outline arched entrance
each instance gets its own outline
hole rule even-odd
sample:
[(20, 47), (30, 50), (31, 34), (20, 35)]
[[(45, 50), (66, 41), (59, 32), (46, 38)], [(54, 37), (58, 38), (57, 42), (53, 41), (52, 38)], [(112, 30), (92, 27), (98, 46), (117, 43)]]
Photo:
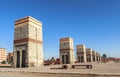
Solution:
[(80, 62), (80, 57), (78, 55), (78, 62)]
[(64, 55), (62, 55), (62, 63), (65, 64), (64, 61), (65, 63), (64, 59)]
[(22, 50), (22, 67), (26, 67), (26, 51), (24, 50)]
[(70, 56), (66, 55), (66, 64), (69, 64), (69, 57)]
[(62, 57), (62, 63), (65, 64), (69, 64), (70, 62), (69, 61), (69, 57), (68, 52), (67, 54), (63, 54)]
[(93, 61), (95, 61), (95, 56), (93, 56)]
[(84, 62), (84, 57), (82, 56), (78, 56), (78, 62)]
[(84, 62), (84, 58), (85, 57), (81, 56), (81, 62)]
[(20, 51), (17, 51), (17, 61), (16, 65), (17, 63), (16, 67), (19, 68), (20, 66)]

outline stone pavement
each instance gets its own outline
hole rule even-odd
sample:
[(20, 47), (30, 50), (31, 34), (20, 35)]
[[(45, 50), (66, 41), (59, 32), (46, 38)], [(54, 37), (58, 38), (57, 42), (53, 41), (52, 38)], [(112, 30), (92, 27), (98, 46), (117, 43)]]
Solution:
[[(44, 73), (48, 74), (46, 73), (51, 74), (49, 73), (54, 74), (73, 74), (73, 75), (77, 74), (81, 75), (82, 74), (87, 74), (85, 75), (89, 74), (104, 75), (112, 75), (110, 76), (115, 75), (116, 75), (120, 76), (120, 63), (109, 62), (107, 63), (92, 63), (93, 67), (93, 69), (79, 68), (72, 69), (74, 68), (66, 69), (58, 69), (62, 66), (60, 65), (56, 65), (48, 66), (44, 66), (40, 68), (0, 68), (0, 73), (3, 72), (14, 72), (12, 73), (16, 72), (20, 72), (29, 73), (27, 72), (34, 73)], [(56, 69), (51, 69), (51, 68), (55, 68)]]

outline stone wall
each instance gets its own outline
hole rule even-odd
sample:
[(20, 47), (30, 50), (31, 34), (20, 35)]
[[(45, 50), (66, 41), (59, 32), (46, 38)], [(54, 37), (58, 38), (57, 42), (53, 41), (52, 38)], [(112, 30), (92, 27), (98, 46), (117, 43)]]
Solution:
[[(35, 19), (35, 18), (29, 16), (24, 18), (23, 18), (16, 21), (15, 24), (14, 42), (14, 67), (19, 67), (17, 66), (22, 67), (22, 66), (29, 67), (38, 67), (42, 65), (43, 63), (43, 54), (42, 39), (42, 23)], [(20, 55), (20, 63), (19, 61), (18, 63), (19, 59), (17, 58), (18, 56), (16, 55)], [(23, 51), (26, 51), (24, 52), (25, 54), (24, 56)], [(25, 57), (25, 62), (24, 60)], [(24, 62), (26, 63), (23, 63)]]

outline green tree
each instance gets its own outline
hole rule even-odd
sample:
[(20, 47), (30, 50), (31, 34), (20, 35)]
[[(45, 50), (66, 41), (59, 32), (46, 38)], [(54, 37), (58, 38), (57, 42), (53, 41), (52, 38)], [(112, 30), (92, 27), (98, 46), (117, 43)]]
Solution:
[(51, 61), (55, 61), (55, 58), (53, 57), (52, 56)]
[(103, 53), (102, 58), (107, 58), (107, 56), (108, 55), (104, 54)]

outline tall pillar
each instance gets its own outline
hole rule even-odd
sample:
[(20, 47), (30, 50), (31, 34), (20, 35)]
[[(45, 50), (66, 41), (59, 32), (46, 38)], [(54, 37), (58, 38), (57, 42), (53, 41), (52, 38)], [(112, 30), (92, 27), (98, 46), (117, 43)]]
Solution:
[(101, 62), (101, 56), (99, 52), (99, 58)]
[[(71, 64), (71, 63), (74, 63), (74, 45), (73, 45), (73, 39), (72, 38), (62, 38), (60, 39), (60, 60), (63, 64)], [(64, 59), (62, 58), (62, 55), (65, 55)], [(64, 61), (63, 61), (64, 60)], [(64, 62), (64, 63), (63, 63)]]
[(95, 52), (95, 62), (96, 60), (96, 50)]
[(20, 50), (20, 69), (22, 66), (22, 50)]
[(86, 54), (87, 62), (92, 62), (93, 61), (92, 54), (92, 49), (88, 48), (86, 50)]
[(93, 50), (92, 53), (93, 60), (95, 63), (96, 59), (96, 51)]
[[(30, 16), (28, 16), (26, 17), (15, 21), (15, 25), (14, 29), (15, 27), (14, 36), (14, 53), (13, 51), (14, 55), (14, 67), (18, 67), (16, 66), (17, 60), (17, 54), (16, 56), (17, 50), (20, 50), (20, 53), (22, 53), (23, 49), (25, 50), (26, 61), (22, 61), (24, 62), (26, 62), (22, 64), (26, 67), (38, 67), (43, 65), (43, 52), (42, 37), (42, 23), (36, 19)], [(20, 54), (20, 67), (21, 65), (22, 59), (22, 55)]]
[(98, 54), (98, 58), (100, 62), (101, 61), (101, 57), (99, 52)]
[(99, 56), (97, 51), (96, 53), (96, 58), (98, 62), (99, 60)]
[[(86, 49), (85, 45), (77, 45), (76, 48), (77, 52), (76, 56), (77, 54), (77, 61), (79, 62), (87, 63), (86, 62)], [(79, 61), (79, 60), (80, 60), (81, 61)]]

